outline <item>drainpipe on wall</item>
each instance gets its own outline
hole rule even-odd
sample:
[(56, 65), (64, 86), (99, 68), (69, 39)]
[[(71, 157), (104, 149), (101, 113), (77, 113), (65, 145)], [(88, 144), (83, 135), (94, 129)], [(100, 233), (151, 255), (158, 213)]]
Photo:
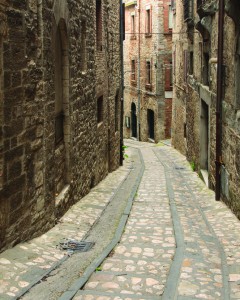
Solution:
[(120, 0), (120, 53), (121, 73), (121, 99), (120, 106), (121, 104), (120, 111), (120, 164), (122, 167), (123, 163), (123, 125), (124, 107), (124, 71), (123, 54), (123, 50), (124, 30), (124, 16), (125, 12), (124, 9), (123, 2), (124, 1)]
[(223, 41), (224, 33), (224, 0), (219, 0), (219, 9), (218, 32), (218, 51), (217, 74), (217, 90), (216, 113), (216, 162), (215, 160), (216, 168), (216, 179), (215, 194), (215, 198), (218, 202), (220, 200), (221, 192), (221, 177), (222, 153), (222, 111), (223, 89), (223, 55), (224, 39)]
[(140, 51), (141, 41), (141, 24), (140, 20), (141, 16), (141, 0), (139, 0), (138, 3), (138, 8), (139, 26), (138, 43), (138, 141), (140, 141), (141, 140), (140, 135), (140, 118), (141, 100), (141, 86), (140, 73), (141, 61), (140, 63), (141, 55)]

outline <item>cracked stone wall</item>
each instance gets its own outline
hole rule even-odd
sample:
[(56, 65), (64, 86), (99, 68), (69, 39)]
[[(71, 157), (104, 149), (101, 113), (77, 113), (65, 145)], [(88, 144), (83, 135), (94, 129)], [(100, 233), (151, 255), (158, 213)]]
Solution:
[[(45, 0), (41, 1), (33, 0), (0, 0), (0, 78), (1, 83), (0, 98), (0, 124), (1, 128), (0, 143), (0, 243), (1, 250), (38, 235), (52, 227), (57, 219), (73, 204), (78, 201), (94, 186), (119, 165), (120, 139), (120, 71), (121, 67), (119, 37), (119, 0), (101, 0), (102, 40), (102, 49), (98, 50), (96, 44), (96, 0)], [(56, 97), (60, 88), (63, 100), (63, 132), (60, 144), (56, 144)], [(102, 122), (97, 123), (97, 97), (103, 95)], [(61, 48), (60, 52), (61, 67), (56, 69), (57, 59), (56, 52), (57, 40)], [(62, 71), (61, 84), (56, 84), (57, 73)], [(60, 28), (60, 38), (56, 37), (57, 28)]]

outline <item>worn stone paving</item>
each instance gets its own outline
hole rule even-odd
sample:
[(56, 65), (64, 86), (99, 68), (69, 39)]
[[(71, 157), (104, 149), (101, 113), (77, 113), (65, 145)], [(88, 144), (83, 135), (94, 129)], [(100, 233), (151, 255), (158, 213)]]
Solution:
[[(192, 171), (189, 164), (184, 157), (168, 145), (144, 143), (128, 140), (129, 164), (131, 159), (131, 148), (139, 148), (144, 159), (145, 169), (138, 191), (135, 196), (131, 213), (120, 241), (111, 253), (96, 270), (82, 289), (76, 292), (74, 300), (124, 300), (140, 299), (144, 300), (167, 299), (189, 300), (196, 299), (240, 299), (240, 222), (224, 203), (215, 201), (215, 193), (207, 188), (196, 173)], [(9, 299), (22, 288), (31, 283), (31, 277), (39, 275), (39, 270), (45, 271), (65, 255), (53, 246), (65, 234), (80, 238), (84, 236), (86, 232), (100, 215), (119, 184), (126, 176), (128, 170), (127, 165), (107, 179), (65, 215), (57, 226), (46, 234), (28, 243), (21, 244), (6, 253), (0, 254), (0, 299)], [(79, 220), (79, 215), (83, 215), (81, 221)]]
[(141, 148), (145, 165), (145, 171), (138, 191), (135, 197), (130, 217), (126, 226), (125, 231), (119, 244), (113, 251), (100, 267), (100, 271), (95, 272), (85, 286), (84, 290), (79, 292), (74, 299), (132, 299), (133, 295), (138, 295), (139, 299), (158, 299), (163, 292), (167, 276), (175, 250), (175, 241), (164, 175), (164, 168), (153, 153), (151, 147)]
[[(240, 222), (224, 203), (215, 201), (214, 192), (207, 188), (196, 173), (192, 171), (186, 159), (171, 147), (164, 145), (154, 146), (150, 144), (128, 141), (129, 145), (141, 149), (146, 167), (144, 175), (135, 199), (131, 213), (120, 243), (92, 276), (82, 290), (78, 291), (73, 300), (150, 299), (177, 299), (181, 300), (202, 299), (240, 299)], [(176, 240), (183, 241), (182, 245), (177, 245)]]
[(68, 258), (68, 253), (64, 252), (56, 247), (64, 238), (82, 240), (86, 235), (92, 226), (98, 219), (120, 185), (126, 178), (132, 165), (130, 160), (125, 163), (125, 165), (112, 173), (98, 185), (92, 189), (90, 193), (73, 206), (70, 209), (59, 221), (56, 226), (43, 235), (28, 242), (20, 244), (0, 254), (0, 299), (12, 299), (16, 297), (21, 290), (27, 288), (38, 279), (51, 269), (62, 260)]

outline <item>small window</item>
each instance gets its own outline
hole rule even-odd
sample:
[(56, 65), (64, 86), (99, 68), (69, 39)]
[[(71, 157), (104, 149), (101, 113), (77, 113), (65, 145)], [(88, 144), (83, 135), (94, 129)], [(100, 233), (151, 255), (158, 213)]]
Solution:
[(98, 98), (97, 101), (97, 122), (99, 123), (103, 122), (103, 96), (102, 96)]
[(173, 85), (173, 72), (172, 61), (170, 61), (170, 66), (169, 64), (170, 70), (170, 87), (174, 86)]
[(193, 0), (184, 0), (184, 20), (187, 21), (192, 20), (193, 18)]
[(168, 18), (168, 27), (171, 31), (173, 27), (173, 12), (171, 6), (172, 5), (169, 5)]
[(146, 84), (149, 85), (151, 84), (151, 62), (150, 61), (146, 61)]
[(152, 24), (151, 15), (151, 7), (149, 4), (146, 8), (146, 30), (145, 35), (147, 36), (151, 36), (152, 28), (151, 29)]
[(175, 4), (176, 6), (175, 1), (176, 0), (171, 0), (171, 9), (174, 10), (175, 10)]
[(186, 50), (184, 50), (184, 82), (187, 83), (188, 68), (188, 51)]
[(135, 16), (133, 13), (131, 16), (131, 32), (134, 37), (135, 35)]
[(189, 56), (189, 75), (193, 75), (194, 62), (193, 57), (193, 51), (190, 51)]
[(96, 36), (97, 50), (102, 51), (102, 5), (101, 0), (96, 0)]
[(172, 91), (173, 80), (172, 71), (172, 61), (167, 61), (165, 64), (165, 91)]
[(203, 84), (207, 86), (209, 86), (209, 55), (206, 51), (204, 54), (203, 52)]
[(131, 63), (131, 80), (134, 81), (136, 80), (136, 64), (135, 60), (132, 60)]
[(119, 127), (119, 123), (118, 125), (119, 121), (119, 91), (117, 91), (115, 97), (115, 132), (117, 132)]
[(80, 67), (82, 71), (86, 70), (87, 65), (86, 52), (86, 22), (85, 20), (81, 20), (81, 38), (80, 36), (81, 40), (81, 56)]

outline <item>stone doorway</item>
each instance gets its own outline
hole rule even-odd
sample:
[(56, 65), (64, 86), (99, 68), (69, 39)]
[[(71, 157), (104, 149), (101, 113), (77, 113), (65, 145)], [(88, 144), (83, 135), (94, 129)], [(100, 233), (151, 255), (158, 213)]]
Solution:
[(137, 138), (137, 122), (136, 107), (135, 103), (132, 103), (131, 106), (131, 123), (132, 133), (132, 137)]

